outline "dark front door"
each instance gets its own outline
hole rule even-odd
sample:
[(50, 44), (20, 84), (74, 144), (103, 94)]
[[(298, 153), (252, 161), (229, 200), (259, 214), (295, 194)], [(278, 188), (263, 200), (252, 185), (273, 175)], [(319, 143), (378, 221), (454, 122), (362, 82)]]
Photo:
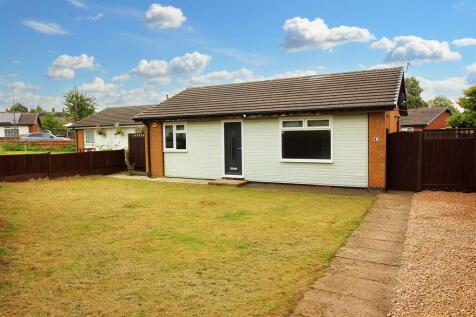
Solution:
[(242, 175), (242, 145), (241, 126), (241, 122), (224, 122), (224, 142), (225, 156), (224, 154), (225, 162), (225, 175)]

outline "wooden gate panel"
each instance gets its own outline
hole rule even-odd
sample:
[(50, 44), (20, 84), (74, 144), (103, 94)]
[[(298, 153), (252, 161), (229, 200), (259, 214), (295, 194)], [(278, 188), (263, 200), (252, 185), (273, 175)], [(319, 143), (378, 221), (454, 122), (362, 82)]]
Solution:
[(146, 166), (145, 161), (145, 134), (143, 133), (128, 134), (128, 160), (131, 165), (133, 165), (135, 170), (145, 171)]

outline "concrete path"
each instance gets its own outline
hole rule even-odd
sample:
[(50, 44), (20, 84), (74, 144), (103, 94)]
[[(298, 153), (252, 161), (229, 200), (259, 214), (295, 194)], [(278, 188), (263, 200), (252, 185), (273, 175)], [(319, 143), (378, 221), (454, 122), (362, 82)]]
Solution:
[(209, 180), (195, 179), (180, 178), (166, 177), (156, 177), (150, 178), (146, 176), (140, 175), (130, 175), (129, 176), (127, 172), (121, 172), (113, 174), (107, 175), (106, 176), (106, 177), (110, 177), (124, 179), (141, 180), (146, 181), (159, 182), (174, 183), (178, 183), (197, 184), (208, 185)]
[(412, 197), (411, 193), (390, 192), (378, 194), (374, 204), (365, 216), (360, 226), (351, 234), (346, 243), (336, 254), (326, 272), (324, 277), (316, 281), (297, 305), (291, 316), (386, 316), (390, 308), (392, 292), (395, 285), (400, 263), (400, 259)]

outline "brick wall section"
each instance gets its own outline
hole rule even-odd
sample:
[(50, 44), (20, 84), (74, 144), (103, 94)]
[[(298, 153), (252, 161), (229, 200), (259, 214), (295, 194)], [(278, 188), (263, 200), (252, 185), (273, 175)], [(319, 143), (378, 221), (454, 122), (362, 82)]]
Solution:
[(397, 110), (391, 111), (387, 111), (386, 114), (386, 123), (388, 130), (389, 134), (390, 133), (398, 132), (399, 128), (399, 118), (400, 116), (398, 108)]
[(41, 128), (38, 121), (36, 121), (34, 125), (30, 125), (29, 128), (29, 133), (40, 132), (41, 130)]
[(368, 187), (376, 189), (384, 189), (386, 184), (386, 129), (387, 127), (386, 112), (375, 112), (368, 114), (368, 126), (369, 131), (368, 142), (368, 166), (369, 170), (368, 177)]
[[(150, 123), (144, 131), (146, 135), (145, 139), (146, 145), (145, 144), (146, 152), (146, 170), (148, 174), (150, 169), (150, 175), (153, 177), (164, 177), (164, 165), (163, 144), (162, 123), (159, 122), (154, 124)], [(150, 136), (150, 154), (151, 164), (148, 163), (149, 155), (148, 153), (149, 149), (147, 140)]]
[(85, 149), (84, 138), (84, 130), (75, 130), (76, 136), (76, 150), (78, 151), (82, 151)]
[(449, 127), (447, 121), (449, 117), (449, 114), (446, 112), (444, 112), (441, 114), (426, 127), (425, 129), (440, 129)]

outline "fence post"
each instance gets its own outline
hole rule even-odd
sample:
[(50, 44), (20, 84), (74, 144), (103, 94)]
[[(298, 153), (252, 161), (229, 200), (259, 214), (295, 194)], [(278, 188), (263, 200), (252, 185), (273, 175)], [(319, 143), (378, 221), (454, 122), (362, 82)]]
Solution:
[(418, 192), (422, 190), (423, 174), (423, 135), (423, 131), (419, 132), (418, 133), (418, 154), (417, 158), (418, 160), (417, 165), (418, 169), (417, 182), (417, 190)]
[(51, 178), (52, 167), (51, 160), (51, 152), (49, 152), (47, 153), (48, 157), (48, 178)]
[(89, 151), (89, 174), (93, 174), (93, 152), (91, 151)]

